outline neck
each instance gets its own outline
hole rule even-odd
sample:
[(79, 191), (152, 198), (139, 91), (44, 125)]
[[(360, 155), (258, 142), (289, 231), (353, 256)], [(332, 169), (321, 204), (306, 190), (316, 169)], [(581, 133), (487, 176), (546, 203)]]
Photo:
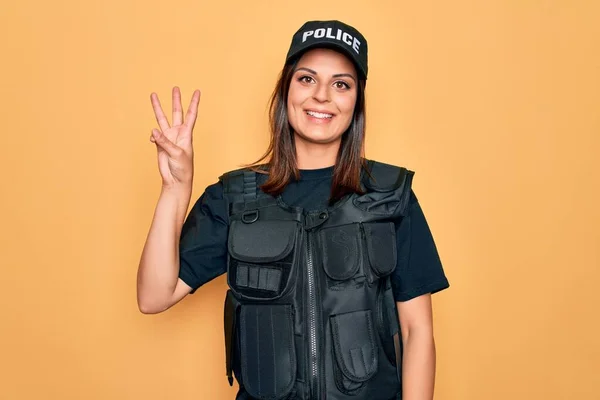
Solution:
[(332, 166), (336, 163), (337, 157), (341, 142), (341, 137), (340, 139), (330, 143), (320, 143), (308, 142), (295, 135), (296, 156), (298, 169), (302, 169), (307, 170), (324, 168)]

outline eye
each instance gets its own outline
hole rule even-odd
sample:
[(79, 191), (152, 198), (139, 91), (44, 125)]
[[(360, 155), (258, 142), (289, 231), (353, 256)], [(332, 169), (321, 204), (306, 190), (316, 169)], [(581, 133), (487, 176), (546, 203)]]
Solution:
[(336, 81), (334, 84), (334, 86), (338, 89), (350, 89), (350, 85), (344, 81)]
[(298, 80), (299, 82), (304, 83), (310, 83), (314, 82), (314, 80), (311, 76), (305, 75), (304, 75), (298, 78)]

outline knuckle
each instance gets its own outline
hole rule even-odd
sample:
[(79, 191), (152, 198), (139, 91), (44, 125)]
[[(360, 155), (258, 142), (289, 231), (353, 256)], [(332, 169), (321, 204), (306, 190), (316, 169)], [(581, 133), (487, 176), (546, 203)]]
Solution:
[(173, 150), (173, 156), (179, 158), (181, 158), (184, 154), (184, 150), (179, 147), (175, 147)]

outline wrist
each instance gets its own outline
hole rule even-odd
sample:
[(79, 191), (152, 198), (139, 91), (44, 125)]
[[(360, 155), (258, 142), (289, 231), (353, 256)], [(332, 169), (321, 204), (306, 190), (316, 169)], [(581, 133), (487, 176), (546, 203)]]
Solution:
[(162, 187), (160, 197), (169, 203), (175, 205), (177, 209), (177, 215), (184, 214), (186, 213), (191, 199), (192, 189), (192, 185), (185, 185), (181, 185), (165, 186)]
[(182, 184), (166, 185), (162, 185), (161, 190), (161, 195), (164, 195), (168, 197), (175, 198), (181, 200), (189, 201), (192, 191), (192, 182), (190, 182), (185, 184), (181, 183)]
[(163, 185), (161, 192), (159, 202), (159, 207), (171, 210), (170, 212), (174, 218), (176, 232), (180, 233), (186, 217), (191, 198), (191, 187), (185, 186), (176, 186), (164, 187)]

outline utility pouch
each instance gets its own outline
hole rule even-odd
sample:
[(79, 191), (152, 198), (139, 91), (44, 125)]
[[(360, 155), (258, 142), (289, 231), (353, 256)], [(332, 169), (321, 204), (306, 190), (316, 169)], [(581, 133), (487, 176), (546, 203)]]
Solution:
[(278, 299), (286, 290), (289, 284), (295, 260), (295, 250), (299, 227), (297, 221), (263, 220), (258, 219), (247, 222), (240, 220), (233, 221), (230, 226), (228, 242), (228, 277), (229, 285), (239, 298), (249, 300), (271, 300)]
[(264, 400), (276, 400), (285, 398), (293, 389), (296, 378), (296, 353), (294, 340), (293, 309), (291, 305), (244, 304), (241, 308), (239, 328), (240, 340), (240, 354), (242, 383), (248, 393), (254, 398)]

